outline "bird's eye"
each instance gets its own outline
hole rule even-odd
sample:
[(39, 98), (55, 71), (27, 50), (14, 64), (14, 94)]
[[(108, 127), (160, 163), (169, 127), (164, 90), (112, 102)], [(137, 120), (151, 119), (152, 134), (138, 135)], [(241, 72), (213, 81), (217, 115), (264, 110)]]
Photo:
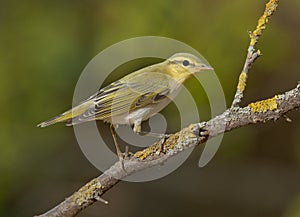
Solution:
[(182, 62), (183, 66), (187, 66), (191, 63), (187, 60), (185, 60)]

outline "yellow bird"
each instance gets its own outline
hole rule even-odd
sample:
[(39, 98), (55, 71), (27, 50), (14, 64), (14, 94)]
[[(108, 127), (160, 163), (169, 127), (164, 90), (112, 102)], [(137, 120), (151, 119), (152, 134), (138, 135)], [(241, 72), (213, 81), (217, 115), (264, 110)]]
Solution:
[(47, 121), (38, 124), (38, 127), (45, 127), (60, 122), (66, 122), (67, 127), (89, 121), (100, 120), (110, 123), (111, 130), (116, 147), (118, 156), (122, 159), (123, 155), (117, 143), (115, 130), (114, 126), (125, 124), (133, 126), (134, 133), (142, 133), (141, 127), (141, 123), (157, 113), (167, 106), (180, 90), (183, 82), (197, 72), (204, 70), (212, 70), (213, 68), (194, 55), (187, 53), (177, 53), (172, 56), (163, 62), (146, 67), (131, 73), (120, 79), (101, 89), (86, 100), (73, 108)]

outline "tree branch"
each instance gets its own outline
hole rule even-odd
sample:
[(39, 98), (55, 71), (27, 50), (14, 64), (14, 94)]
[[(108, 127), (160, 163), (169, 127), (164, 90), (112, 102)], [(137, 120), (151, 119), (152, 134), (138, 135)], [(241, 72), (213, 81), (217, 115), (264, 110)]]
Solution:
[[(272, 98), (252, 103), (243, 108), (237, 107), (228, 109), (220, 115), (206, 122), (196, 123), (189, 126), (176, 133), (164, 138), (145, 149), (136, 153), (128, 159), (124, 159), (124, 169), (119, 161), (101, 175), (85, 185), (76, 192), (61, 203), (40, 217), (70, 217), (75, 215), (96, 201), (104, 201), (100, 199), (103, 194), (118, 183), (118, 180), (136, 172), (163, 163), (174, 155), (194, 146), (205, 143), (209, 137), (214, 137), (228, 131), (248, 125), (271, 120), (276, 120), (283, 116), (288, 112), (296, 109), (300, 107), (300, 83), (299, 81), (297, 87), (283, 94), (277, 95)], [(225, 128), (217, 126), (225, 126)]]
[(87, 207), (98, 201), (106, 203), (101, 197), (104, 193), (117, 184), (119, 180), (137, 172), (162, 163), (177, 154), (187, 149), (206, 142), (210, 138), (217, 136), (225, 132), (251, 124), (255, 124), (261, 122), (266, 122), (270, 120), (276, 120), (283, 116), (287, 113), (300, 107), (300, 83), (293, 89), (283, 94), (277, 95), (271, 98), (252, 103), (242, 109), (239, 105), (243, 97), (243, 93), (246, 87), (246, 82), (249, 70), (255, 61), (261, 54), (259, 50), (255, 51), (255, 47), (267, 23), (269, 18), (274, 12), (278, 4), (278, 0), (269, 0), (255, 30), (250, 33), (250, 43), (247, 55), (243, 69), (240, 75), (236, 93), (231, 107), (219, 115), (206, 122), (196, 123), (189, 126), (174, 134), (165, 137), (148, 147), (131, 155), (122, 162), (117, 162), (113, 165), (100, 176), (92, 180), (55, 207), (47, 212), (38, 216), (43, 217), (70, 217), (74, 216)]

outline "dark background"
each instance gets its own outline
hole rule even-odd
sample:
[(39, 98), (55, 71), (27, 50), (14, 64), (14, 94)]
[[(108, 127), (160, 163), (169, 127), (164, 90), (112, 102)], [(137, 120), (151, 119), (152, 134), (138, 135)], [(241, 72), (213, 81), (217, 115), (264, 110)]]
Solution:
[[(99, 171), (90, 164), (79, 148), (72, 129), (61, 124), (45, 129), (36, 128), (37, 123), (63, 111), (71, 106), (74, 87), (81, 72), (86, 65), (97, 53), (116, 42), (136, 36), (156, 35), (174, 38), (190, 45), (202, 53), (214, 68), (224, 89), (228, 106), (232, 100), (239, 73), (244, 62), (248, 41), (247, 31), (253, 29), (264, 8), (265, 1), (253, 0), (244, 1), (236, 0), (189, 0), (185, 1), (171, 0), (133, 1), (129, 2), (121, 1), (21, 1), (12, 0), (0, 2), (0, 99), (1, 105), (0, 146), (0, 216), (32, 216), (46, 211), (68, 196), (89, 180), (99, 175)], [(299, 111), (294, 111), (288, 115), (294, 122), (288, 123), (282, 119), (277, 121), (245, 127), (226, 134), (219, 150), (211, 162), (204, 169), (197, 166), (201, 148), (196, 148), (188, 160), (178, 169), (166, 177), (155, 181), (144, 183), (132, 183), (122, 182), (108, 192), (104, 197), (110, 204), (97, 203), (80, 213), (81, 217), (108, 216), (244, 216), (300, 217), (300, 211), (300, 118)], [(299, 74), (300, 0), (293, 1), (281, 1), (277, 12), (273, 17), (258, 46), (264, 54), (252, 68), (243, 104), (247, 106), (249, 102), (269, 97), (295, 87), (300, 78)], [(203, 120), (208, 119), (205, 103), (199, 105), (199, 111), (203, 105)], [(168, 116), (172, 115), (167, 109), (163, 113)], [(170, 131), (179, 130), (174, 127)], [(188, 87), (193, 82), (187, 82)]]

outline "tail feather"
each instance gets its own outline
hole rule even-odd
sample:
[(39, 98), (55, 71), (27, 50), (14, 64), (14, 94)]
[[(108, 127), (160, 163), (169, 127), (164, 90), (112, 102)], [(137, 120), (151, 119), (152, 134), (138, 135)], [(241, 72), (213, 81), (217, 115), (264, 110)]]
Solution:
[(43, 128), (60, 122), (69, 121), (71, 118), (72, 120), (72, 111), (68, 111), (64, 113), (48, 120), (41, 123), (36, 126), (39, 127)]
[(73, 126), (80, 123), (82, 122), (77, 120), (79, 120), (79, 116), (75, 116), (77, 117), (74, 117), (66, 121), (66, 126)]
[(92, 118), (86, 119), (84, 119), (83, 120), (81, 115), (78, 116), (74, 117), (70, 119), (66, 120), (66, 126), (73, 126), (84, 122), (88, 122), (96, 119)]
[(87, 101), (61, 114), (53, 118), (43, 122), (37, 125), (37, 127), (41, 127), (41, 128), (45, 127), (61, 122), (67, 122), (66, 125), (69, 126), (74, 125), (74, 123), (72, 121), (73, 118), (77, 118), (76, 117), (81, 115), (85, 110), (91, 106), (95, 106), (94, 105), (93, 101)]

